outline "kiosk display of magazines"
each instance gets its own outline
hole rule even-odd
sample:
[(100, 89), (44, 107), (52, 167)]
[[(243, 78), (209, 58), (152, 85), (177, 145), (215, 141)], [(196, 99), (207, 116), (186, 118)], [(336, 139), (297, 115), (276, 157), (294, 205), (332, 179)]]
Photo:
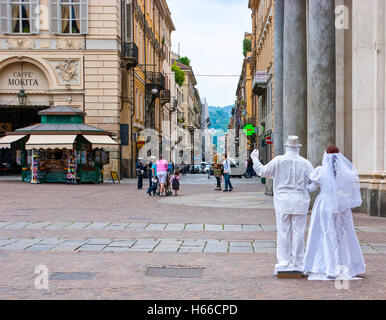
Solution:
[[(110, 136), (111, 134), (101, 129), (83, 124), (83, 120), (84, 112), (77, 109), (65, 106), (51, 108), (38, 113), (42, 116), (42, 123), (37, 125), (19, 129), (3, 138), (0, 138), (0, 146), (3, 140), (12, 141), (19, 137), (24, 137), (28, 136), (28, 139), (24, 139), (20, 152), (20, 161), (22, 168), (22, 181), (33, 183), (68, 183), (72, 184), (85, 183), (103, 183), (103, 166), (110, 162), (109, 153), (104, 148), (113, 148), (118, 145)], [(14, 139), (10, 139), (13, 135)]]

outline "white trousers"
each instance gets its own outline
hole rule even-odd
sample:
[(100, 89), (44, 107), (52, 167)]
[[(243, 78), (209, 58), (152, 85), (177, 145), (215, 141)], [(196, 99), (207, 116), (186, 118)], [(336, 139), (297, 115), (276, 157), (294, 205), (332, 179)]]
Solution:
[(276, 212), (277, 234), (277, 258), (278, 262), (275, 267), (275, 276), (278, 271), (302, 271), (305, 246), (304, 243), (304, 236), (307, 220), (307, 214), (281, 214)]

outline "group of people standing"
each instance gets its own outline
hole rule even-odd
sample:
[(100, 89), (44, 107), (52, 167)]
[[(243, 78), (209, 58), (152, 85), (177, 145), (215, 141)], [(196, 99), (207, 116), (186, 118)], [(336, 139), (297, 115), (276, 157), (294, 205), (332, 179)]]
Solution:
[(180, 171), (176, 169), (173, 163), (170, 163), (160, 155), (157, 161), (155, 156), (150, 156), (150, 161), (148, 165), (144, 165), (141, 161), (143, 159), (138, 158), (136, 162), (137, 180), (138, 178), (137, 186), (139, 190), (143, 188), (143, 178), (146, 177), (149, 179), (149, 186), (147, 190), (147, 193), (149, 196), (158, 194), (160, 196), (167, 196), (167, 186), (171, 185), (174, 191), (174, 195), (177, 196), (180, 184)]
[[(326, 149), (323, 156), (322, 165), (314, 169), (310, 162), (299, 155), (301, 145), (297, 136), (289, 136), (286, 145), (286, 153), (276, 157), (265, 166), (260, 163), (258, 150), (254, 150), (251, 155), (254, 169), (260, 177), (273, 178), (274, 206), (276, 212), (277, 234), (277, 262), (274, 273), (285, 272), (300, 272), (308, 276), (309, 280), (357, 279), (356, 276), (365, 273), (365, 264), (358, 240), (355, 233), (351, 209), (361, 205), (361, 198), (358, 174), (351, 162), (342, 155), (336, 146), (331, 146)], [(306, 249), (304, 243), (304, 235), (307, 222), (307, 214), (310, 203), (310, 192), (316, 191), (320, 186), (321, 190), (313, 205)]]

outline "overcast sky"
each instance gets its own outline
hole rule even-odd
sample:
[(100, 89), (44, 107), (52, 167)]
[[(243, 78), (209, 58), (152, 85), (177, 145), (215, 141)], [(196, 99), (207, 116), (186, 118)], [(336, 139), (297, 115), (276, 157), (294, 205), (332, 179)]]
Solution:
[(172, 50), (178, 54), (178, 43), (180, 43), (180, 56), (189, 56), (198, 83), (197, 87), (200, 93), (201, 98), (207, 98), (208, 105), (223, 106), (234, 104), (238, 77), (201, 77), (197, 75), (217, 74), (240, 75), (243, 60), (242, 49), (242, 43), (245, 32), (251, 32), (251, 12), (248, 8), (248, 0), (167, 0), (168, 4), (176, 30), (172, 34)]

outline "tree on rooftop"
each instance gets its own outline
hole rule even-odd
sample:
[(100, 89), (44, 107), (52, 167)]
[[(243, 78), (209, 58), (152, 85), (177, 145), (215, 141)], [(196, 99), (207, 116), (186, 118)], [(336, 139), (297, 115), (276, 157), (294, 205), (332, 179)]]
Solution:
[(185, 80), (185, 73), (177, 66), (176, 62), (171, 66), (171, 70), (174, 72), (175, 78), (175, 82), (180, 86), (182, 86)]
[(186, 57), (182, 57), (178, 59), (177, 60), (177, 61), (185, 65), (190, 67), (190, 64), (191, 62), (189, 58), (185, 56)]

